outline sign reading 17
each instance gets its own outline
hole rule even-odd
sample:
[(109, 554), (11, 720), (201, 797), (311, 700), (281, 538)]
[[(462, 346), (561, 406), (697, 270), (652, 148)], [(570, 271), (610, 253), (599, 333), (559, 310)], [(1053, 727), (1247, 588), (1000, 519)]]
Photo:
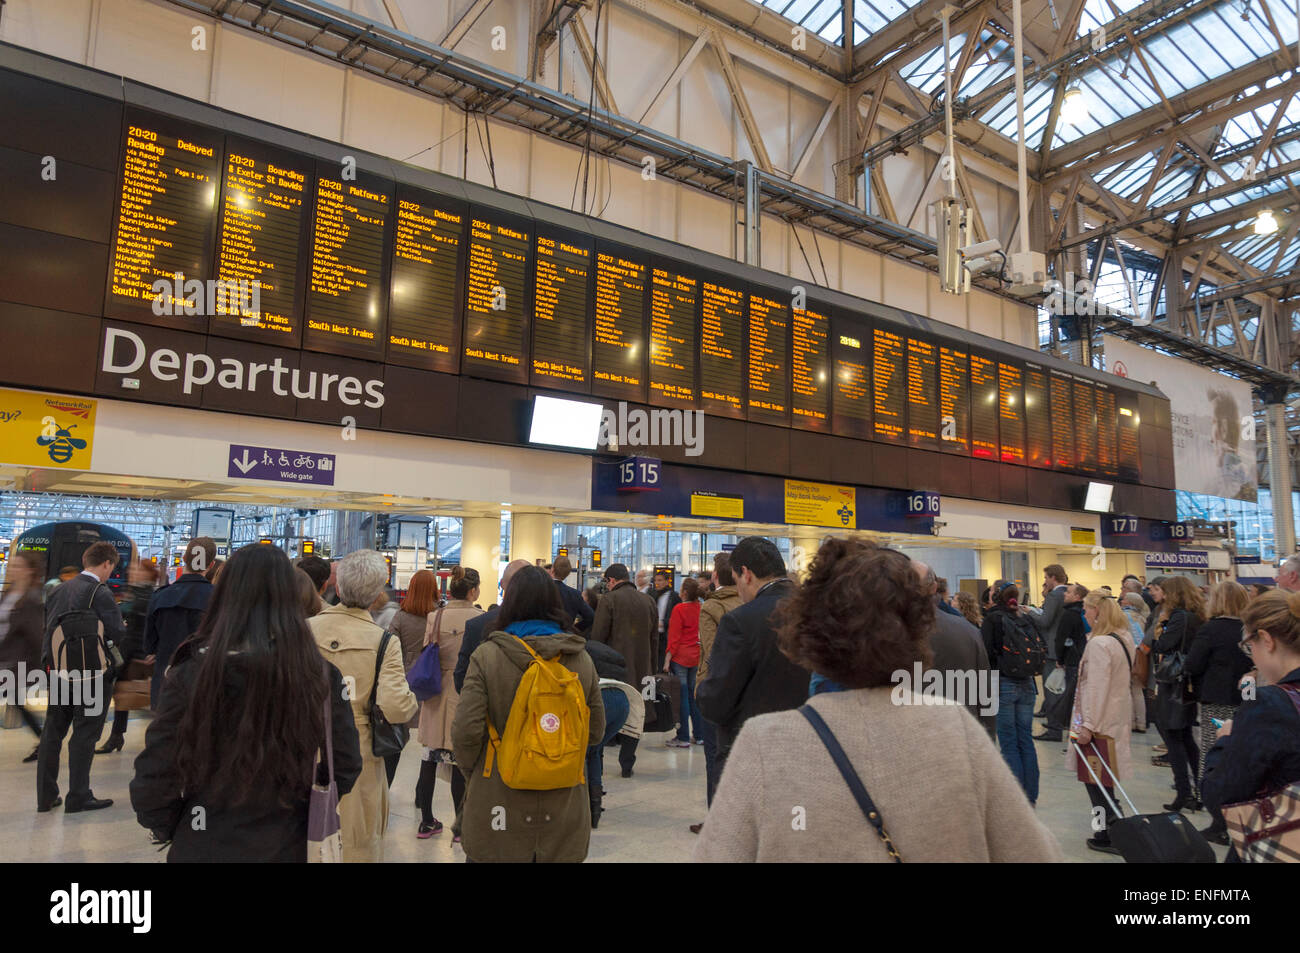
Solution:
[(1113, 517), (1111, 520), (1111, 532), (1115, 535), (1136, 535), (1138, 528), (1138, 519), (1135, 517)]
[(657, 489), (660, 482), (661, 461), (653, 458), (639, 457), (631, 457), (619, 462), (619, 489)]

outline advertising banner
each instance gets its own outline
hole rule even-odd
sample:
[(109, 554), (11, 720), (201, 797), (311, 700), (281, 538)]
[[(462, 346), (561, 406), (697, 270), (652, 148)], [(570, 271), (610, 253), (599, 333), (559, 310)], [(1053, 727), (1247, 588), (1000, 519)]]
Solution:
[(93, 400), (0, 388), (0, 463), (16, 465), (87, 470), (91, 469), (95, 418), (97, 402)]
[(789, 524), (835, 527), (851, 527), (856, 525), (856, 493), (854, 488), (841, 486), (790, 480), (785, 480), (784, 484), (785, 490), (785, 522)]

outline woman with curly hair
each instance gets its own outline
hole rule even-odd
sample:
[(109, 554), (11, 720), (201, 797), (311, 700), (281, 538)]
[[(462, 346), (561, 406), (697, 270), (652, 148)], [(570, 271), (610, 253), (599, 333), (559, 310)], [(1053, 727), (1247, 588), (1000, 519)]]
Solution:
[(757, 715), (747, 720), (733, 745), (694, 856), (698, 862), (1060, 861), (1062, 855), (1054, 837), (1041, 823), (983, 728), (960, 704), (948, 703), (912, 682), (913, 672), (931, 661), (928, 635), (934, 622), (934, 604), (907, 556), (862, 540), (830, 538), (821, 547), (806, 580), (779, 609), (781, 651), (794, 662), (844, 689), (816, 694), (800, 709)]

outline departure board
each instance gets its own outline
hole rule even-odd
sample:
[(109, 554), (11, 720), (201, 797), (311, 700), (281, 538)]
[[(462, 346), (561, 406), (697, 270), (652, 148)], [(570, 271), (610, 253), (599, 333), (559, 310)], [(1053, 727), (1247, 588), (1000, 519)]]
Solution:
[(999, 387), (999, 436), (1001, 461), (1009, 463), (1025, 463), (1025, 423), (1023, 405), (1023, 372), (1018, 366), (999, 361), (998, 367)]
[(1024, 412), (1026, 424), (1026, 463), (1032, 467), (1049, 468), (1053, 467), (1052, 444), (1052, 431), (1049, 398), (1048, 376), (1043, 366), (1026, 361), (1024, 384)]
[(942, 345), (938, 349), (939, 373), (938, 377), (940, 440), (940, 449), (953, 453), (970, 454), (970, 419), (969, 354), (966, 350)]
[(590, 385), (588, 344), (589, 332), (587, 301), (591, 272), (592, 250), (589, 244), (572, 237), (544, 234), (539, 230), (536, 240), (532, 365), (531, 380), (534, 385), (562, 387), (587, 393)]
[(1066, 372), (1051, 368), (1049, 375), (1050, 405), (1053, 423), (1051, 434), (1053, 465), (1056, 469), (1073, 469), (1075, 462), (1075, 453), (1073, 403), (1071, 385), (1073, 376)]
[(1098, 463), (1097, 445), (1098, 435), (1095, 386), (1088, 380), (1074, 376), (1072, 383), (1073, 411), (1073, 425), (1076, 447), (1075, 469), (1087, 472), (1096, 470)]
[(971, 401), (971, 456), (987, 459), (998, 460), (1000, 451), (998, 433), (999, 409), (999, 383), (997, 362), (972, 353), (970, 361)]
[(701, 406), (708, 412), (739, 418), (745, 417), (745, 345), (744, 324), (745, 292), (738, 288), (706, 280), (701, 283), (700, 383)]
[(165, 281), (171, 289), (179, 273), (185, 282), (210, 280), (217, 197), (221, 178), (223, 134), (166, 117), (130, 110), (127, 114), (117, 212), (108, 279), (107, 314), (146, 323), (204, 331), (207, 327), (207, 293), (197, 297), (204, 301), (196, 316), (186, 315), (185, 289), (164, 290), (159, 309), (166, 313), (155, 315), (155, 281)]
[(645, 315), (647, 264), (623, 252), (598, 248), (596, 258), (595, 304), (592, 372), (592, 393), (618, 399), (645, 400), (646, 390), (644, 366), (646, 329)]
[(332, 167), (329, 174), (319, 174), (315, 184), (315, 215), (306, 327), (303, 337), (303, 348), (333, 354), (382, 360), (385, 353), (385, 324), (387, 297), (384, 293), (384, 245), (393, 183), (358, 175), (354, 181), (334, 177)]
[(902, 442), (905, 438), (905, 413), (907, 396), (906, 343), (904, 336), (877, 326), (873, 331), (873, 412), (874, 434), (876, 439), (892, 442)]
[(836, 319), (832, 352), (834, 356), (833, 371), (834, 384), (832, 406), (834, 421), (834, 432), (841, 435), (865, 438), (872, 436), (870, 374), (872, 341), (864, 324)]
[(937, 347), (929, 342), (910, 337), (907, 340), (907, 432), (909, 445), (929, 449), (936, 449), (939, 444), (940, 421)]
[(801, 428), (824, 431), (830, 427), (830, 390), (828, 378), (830, 321), (825, 309), (792, 309), (791, 382), (792, 423)]
[(790, 308), (786, 303), (768, 295), (751, 293), (749, 297), (748, 376), (748, 416), (751, 421), (781, 424), (789, 422), (789, 363)]
[(463, 353), (464, 372), (520, 383), (527, 383), (528, 306), (527, 289), (530, 236), (525, 226), (486, 218), (471, 211), (467, 266)]
[(1117, 421), (1118, 425), (1117, 446), (1117, 461), (1118, 475), (1120, 479), (1137, 481), (1140, 477), (1140, 458), (1138, 401), (1136, 395), (1120, 391), (1117, 400)]
[(279, 156), (265, 152), (262, 146), (231, 140), (226, 155), (217, 250), (217, 278), (227, 286), (240, 283), (256, 287), (257, 310), (247, 306), (252, 302), (236, 294), (233, 308), (217, 306), (211, 320), (210, 332), (251, 338), (292, 347), (299, 345), (301, 332), (300, 276), (306, 275), (300, 261), (300, 249), (304, 244), (304, 229), (309, 219), (308, 185), (312, 177), (312, 163), (304, 157)]
[(699, 282), (697, 278), (682, 274), (677, 269), (652, 267), (651, 274), (649, 377), (649, 402), (671, 406), (695, 406), (696, 346), (698, 335), (697, 312)]
[(395, 216), (388, 340), (388, 360), (393, 363), (447, 373), (458, 372), (461, 346), (459, 317), (462, 289), (461, 250), (464, 246), (467, 215), (463, 205), (428, 193), (399, 188)]
[(1115, 392), (1104, 383), (1095, 383), (1095, 402), (1097, 418), (1097, 470), (1104, 476), (1115, 477), (1118, 473), (1118, 419), (1118, 407)]

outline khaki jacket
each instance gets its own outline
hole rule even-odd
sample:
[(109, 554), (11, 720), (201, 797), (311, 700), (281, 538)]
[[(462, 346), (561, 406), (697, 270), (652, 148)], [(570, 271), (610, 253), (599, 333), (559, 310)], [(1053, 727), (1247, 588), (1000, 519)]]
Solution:
[[(506, 725), (517, 688), (532, 657), (512, 634), (496, 631), (471, 655), (452, 729), (453, 752), (468, 783), (460, 821), (464, 848), (469, 858), (477, 862), (582, 862), (587, 854), (591, 828), (590, 800), (586, 784), (555, 790), (515, 790), (506, 786), (494, 764), (490, 777), (484, 777), (485, 756), (489, 749), (488, 720), (500, 730)], [(590, 711), (588, 745), (599, 744), (605, 729), (605, 714), (595, 666), (585, 649), (584, 637), (569, 632), (527, 637), (523, 640), (544, 659), (560, 655), (563, 666), (578, 674)]]
[(696, 675), (696, 685), (707, 676), (709, 656), (717, 630), (717, 626), (723, 615), (740, 605), (741, 601), (737, 591), (733, 586), (723, 586), (708, 595), (701, 607), (699, 624), (700, 650), (700, 660)]
[[(439, 627), (439, 653), (442, 671), (442, 690), (440, 694), (424, 701), (420, 706), (419, 727), (419, 739), (421, 744), (431, 749), (452, 750), (451, 730), (458, 704), (459, 696), (455, 688), (453, 673), (458, 660), (466, 625), (470, 619), (483, 614), (482, 610), (466, 600), (450, 600), (443, 609)], [(423, 643), (428, 645), (434, 636), (434, 620), (438, 618), (438, 610), (429, 613)]]
[[(375, 687), (376, 658), (383, 631), (365, 609), (340, 606), (328, 606), (308, 622), (323, 657), (338, 668), (343, 678), (358, 733), (363, 769), (353, 789), (340, 800), (339, 809), (343, 846), (343, 859), (347, 862), (378, 862), (383, 860), (383, 838), (388, 818), (388, 789), (383, 760), (374, 756), (368, 709), (371, 692)], [(416, 713), (418, 702), (406, 683), (401, 643), (393, 637), (388, 644), (380, 672), (376, 703), (391, 723), (398, 724), (408, 721)]]

